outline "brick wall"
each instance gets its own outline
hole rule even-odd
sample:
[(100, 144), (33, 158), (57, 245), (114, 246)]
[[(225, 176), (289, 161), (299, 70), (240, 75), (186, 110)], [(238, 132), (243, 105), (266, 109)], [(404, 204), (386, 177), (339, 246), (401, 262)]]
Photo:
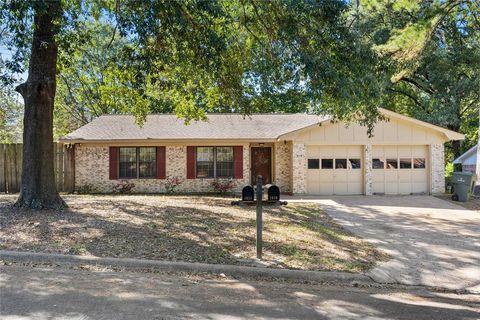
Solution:
[(282, 193), (288, 193), (292, 192), (292, 142), (279, 142), (275, 144), (275, 154), (274, 158), (275, 166), (275, 180), (272, 182), (279, 187)]
[(366, 144), (368, 145), (364, 145), (364, 185), (364, 194), (367, 195), (372, 195), (373, 193), (372, 161), (372, 145), (370, 144)]
[(432, 194), (445, 193), (445, 175), (444, 170), (445, 166), (444, 157), (444, 144), (433, 144), (429, 146), (430, 156), (430, 165), (431, 177), (430, 181), (431, 191)]
[[(106, 145), (102, 146), (81, 144), (83, 145), (76, 145), (75, 160), (75, 186), (76, 190), (82, 187), (88, 186), (92, 188), (94, 192), (107, 193), (111, 192), (114, 185), (122, 179), (109, 180), (109, 146)], [(182, 180), (182, 184), (176, 189), (180, 192), (211, 192), (212, 190), (210, 185), (213, 179), (186, 179), (186, 145), (182, 146), (166, 146), (166, 179), (176, 177)], [(128, 179), (136, 185), (132, 192), (139, 193), (154, 193), (165, 192), (165, 179)], [(250, 182), (250, 159), (249, 144), (243, 144), (243, 179), (233, 179), (236, 186), (235, 191), (239, 191), (244, 185)]]
[(307, 187), (306, 178), (307, 168), (306, 147), (304, 143), (293, 143), (292, 148), (292, 192), (295, 194), (305, 194), (307, 191)]

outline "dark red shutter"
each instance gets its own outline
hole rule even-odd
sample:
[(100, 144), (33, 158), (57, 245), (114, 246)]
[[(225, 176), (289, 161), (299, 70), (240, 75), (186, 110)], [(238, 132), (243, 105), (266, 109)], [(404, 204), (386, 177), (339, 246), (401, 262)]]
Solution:
[(234, 162), (234, 178), (237, 179), (243, 179), (243, 146), (234, 146), (233, 148)]
[(119, 161), (119, 148), (117, 147), (110, 147), (109, 150), (109, 179), (111, 180), (118, 179)]
[(196, 177), (196, 148), (193, 146), (187, 146), (187, 179), (195, 179)]
[(166, 148), (163, 146), (158, 146), (160, 147), (156, 147), (156, 178), (159, 179), (165, 179), (166, 177)]

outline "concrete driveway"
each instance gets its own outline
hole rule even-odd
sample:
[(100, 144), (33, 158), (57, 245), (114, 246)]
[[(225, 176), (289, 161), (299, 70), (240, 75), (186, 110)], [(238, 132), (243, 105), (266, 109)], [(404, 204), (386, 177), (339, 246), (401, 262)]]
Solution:
[(381, 263), (369, 272), (370, 277), (382, 282), (395, 282), (412, 285), (423, 285), (456, 289), (466, 289), (480, 293), (480, 214), (434, 197), (426, 196), (340, 196), (338, 197), (307, 197), (303, 198), (293, 197), (287, 200), (291, 202), (311, 202), (318, 203), (324, 211), (339, 222), (346, 228), (374, 244), (393, 257), (387, 262)]

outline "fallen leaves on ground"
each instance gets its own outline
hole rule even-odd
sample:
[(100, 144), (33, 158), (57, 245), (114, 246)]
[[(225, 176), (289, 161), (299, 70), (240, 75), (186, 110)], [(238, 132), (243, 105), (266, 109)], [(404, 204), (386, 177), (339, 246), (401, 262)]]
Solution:
[[(255, 256), (256, 227), (255, 222), (255, 207), (230, 206), (231, 199), (218, 197), (146, 195), (68, 195), (63, 197), (70, 208), (60, 211), (40, 211), (12, 208), (15, 196), (1, 195), (0, 200), (0, 249), (23, 250), (70, 254), (137, 258), (223, 264), (258, 265)], [(341, 228), (316, 205), (291, 204), (285, 207), (270, 207), (264, 209), (264, 254), (262, 264), (270, 267), (312, 270), (332, 270), (356, 272), (366, 271), (378, 261), (387, 259), (385, 255), (363, 240)]]

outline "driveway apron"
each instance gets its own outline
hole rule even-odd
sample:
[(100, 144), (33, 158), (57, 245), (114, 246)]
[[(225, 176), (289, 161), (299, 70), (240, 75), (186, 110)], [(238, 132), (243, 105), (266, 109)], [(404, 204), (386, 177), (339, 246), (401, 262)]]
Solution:
[(367, 274), (380, 282), (422, 285), (480, 292), (480, 212), (472, 211), (431, 196), (338, 196), (336, 197), (294, 197), (287, 199), (291, 202), (311, 202), (319, 204), (324, 211), (347, 229), (362, 237), (390, 255), (391, 259), (386, 262), (381, 262)]

